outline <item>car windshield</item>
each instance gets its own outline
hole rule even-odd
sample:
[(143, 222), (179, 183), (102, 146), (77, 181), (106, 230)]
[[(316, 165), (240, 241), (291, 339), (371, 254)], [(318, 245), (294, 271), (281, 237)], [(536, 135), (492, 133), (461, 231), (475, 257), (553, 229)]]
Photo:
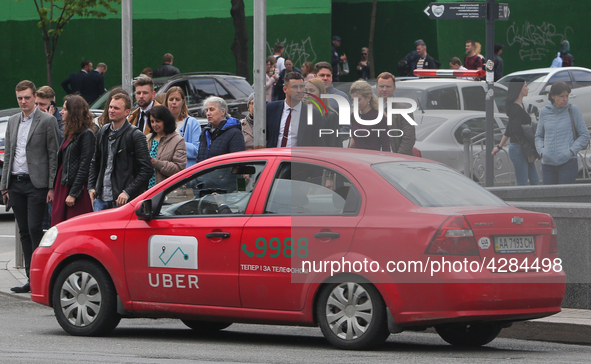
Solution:
[(468, 178), (448, 167), (436, 163), (424, 162), (391, 162), (375, 164), (371, 166), (376, 171), (393, 186), (413, 203), (422, 207), (478, 206), (507, 206), (504, 202)]
[[(226, 81), (239, 90), (242, 95), (238, 94), (236, 94), (236, 98), (248, 98), (249, 95), (254, 92), (254, 90), (251, 86), (245, 79), (241, 78), (227, 78)], [(235, 92), (235, 89), (231, 91)]]
[[(101, 95), (90, 107), (90, 109), (97, 109), (104, 110), (105, 104), (108, 98), (109, 94), (115, 87), (114, 87), (109, 90)], [(163, 83), (156, 83), (155, 81), (154, 87), (154, 91), (157, 93), (160, 88), (165, 84)], [(133, 106), (132, 109), (135, 109), (137, 106), (135, 99), (135, 95), (132, 95), (132, 102)], [(119, 86), (115, 86), (117, 87), (121, 87), (120, 84)]]
[(546, 72), (542, 73), (524, 74), (510, 75), (506, 76), (500, 79), (498, 82), (506, 86), (507, 87), (509, 87), (509, 82), (514, 79), (516, 78), (520, 78), (524, 79), (527, 83), (528, 84), (532, 83), (536, 81), (541, 81), (539, 80), (549, 74)]
[(421, 98), (424, 92), (423, 90), (412, 89), (408, 89), (397, 87), (394, 93), (393, 97), (401, 97), (413, 99), (413, 100), (417, 101), (417, 105), (419, 109), (424, 109), (425, 107), (422, 103), (422, 102)]

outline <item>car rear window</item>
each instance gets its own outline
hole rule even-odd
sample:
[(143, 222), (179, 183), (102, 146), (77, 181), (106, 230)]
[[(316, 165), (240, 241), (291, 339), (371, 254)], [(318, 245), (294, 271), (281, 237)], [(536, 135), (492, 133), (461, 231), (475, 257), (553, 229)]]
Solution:
[(401, 193), (416, 205), (423, 207), (475, 206), (507, 206), (504, 202), (471, 180), (454, 170), (441, 164), (426, 162), (391, 162), (375, 164), (371, 166), (377, 172)]

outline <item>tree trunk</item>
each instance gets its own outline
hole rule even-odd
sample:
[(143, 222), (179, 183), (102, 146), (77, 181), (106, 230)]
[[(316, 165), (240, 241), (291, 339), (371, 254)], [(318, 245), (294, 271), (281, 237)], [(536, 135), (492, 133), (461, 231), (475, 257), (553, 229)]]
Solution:
[(375, 68), (373, 52), (374, 46), (373, 44), (375, 27), (375, 22), (377, 7), (377, 0), (373, 0), (373, 6), (371, 16), (370, 30), (369, 43), (369, 53), (370, 73), (370, 79), (374, 79), (375, 77)]
[(248, 66), (248, 40), (245, 21), (245, 8), (243, 0), (231, 0), (232, 5), (231, 10), (231, 16), (232, 16), (235, 29), (235, 37), (231, 49), (235, 57), (236, 67), (236, 74), (245, 77), (250, 83), (250, 76)]

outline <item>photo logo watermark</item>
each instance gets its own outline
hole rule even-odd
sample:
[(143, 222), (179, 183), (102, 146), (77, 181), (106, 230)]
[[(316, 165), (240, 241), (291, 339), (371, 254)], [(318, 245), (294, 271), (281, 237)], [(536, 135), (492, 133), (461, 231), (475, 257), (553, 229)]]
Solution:
[[(386, 109), (387, 125), (392, 127), (392, 116), (398, 114), (402, 115), (409, 124), (416, 126), (418, 125), (409, 114), (413, 113), (417, 108), (418, 106), (415, 100), (409, 98), (391, 97), (386, 99)], [(351, 125), (350, 120), (351, 108), (346, 98), (342, 96), (333, 94), (323, 94), (320, 98), (327, 99), (332, 99), (336, 100), (339, 106), (339, 125)], [(378, 124), (382, 119), (384, 115), (384, 98), (378, 98), (378, 115), (376, 119), (372, 120), (367, 120), (361, 119), (359, 114), (358, 99), (355, 98), (353, 102), (354, 111), (353, 116), (356, 122), (365, 126), (373, 126)], [(312, 108), (308, 107), (308, 125), (313, 125), (313, 115)], [(392, 107), (396, 103), (410, 104), (411, 108), (404, 108), (400, 109)], [(319, 101), (326, 110), (325, 104), (317, 97), (313, 95), (311, 95)], [(317, 105), (316, 105), (319, 109), (321, 108)]]
[[(389, 97), (385, 102), (383, 98), (378, 98), (378, 114), (376, 118), (372, 120), (365, 120), (360, 117), (359, 108), (359, 101), (355, 97), (353, 101), (353, 119), (360, 125), (368, 127), (378, 125), (382, 120), (386, 112), (387, 126), (392, 126), (393, 115), (401, 115), (411, 125), (416, 126), (417, 124), (410, 115), (412, 113), (417, 110), (417, 104), (415, 100), (409, 98), (393, 97)], [(321, 115), (328, 115), (327, 107), (321, 99), (333, 99), (337, 101), (339, 108), (339, 126), (351, 126), (351, 106), (345, 97), (333, 94), (324, 94), (319, 98), (313, 94), (305, 93), (313, 98), (305, 98), (309, 101), (320, 111)], [(356, 137), (369, 137), (374, 131), (379, 136), (382, 131), (390, 137), (401, 137), (404, 133), (399, 129), (377, 129), (356, 129), (354, 133)], [(325, 129), (319, 129), (319, 135), (342, 134), (339, 130)], [(307, 109), (308, 125), (313, 125), (313, 108), (311, 104)], [(411, 108), (395, 108), (394, 104), (409, 104)], [(351, 137), (351, 131), (345, 132)]]
[[(318, 97), (310, 93), (306, 92), (304, 93), (309, 96), (311, 97), (304, 97), (304, 99), (314, 104), (321, 114), (323, 116), (328, 115), (328, 111), (326, 106), (322, 100)], [(313, 125), (310, 122), (310, 113), (312, 113), (311, 108), (308, 108), (308, 115), (309, 125)], [(321, 104), (322, 108), (320, 106)]]

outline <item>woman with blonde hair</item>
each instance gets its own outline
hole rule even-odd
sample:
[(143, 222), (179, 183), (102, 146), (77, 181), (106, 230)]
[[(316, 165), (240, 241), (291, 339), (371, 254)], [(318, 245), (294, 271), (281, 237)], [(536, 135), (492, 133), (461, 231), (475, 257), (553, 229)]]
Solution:
[(186, 97), (184, 91), (179, 86), (172, 86), (166, 93), (164, 104), (172, 113), (177, 123), (183, 122), (183, 126), (179, 130), (180, 135), (185, 139), (187, 160), (186, 166), (187, 168), (197, 163), (197, 157), (199, 149), (199, 141), (201, 134), (201, 127), (198, 121), (193, 117), (188, 115), (188, 108), (186, 104)]
[[(339, 140), (336, 134), (339, 129), (339, 117), (338, 112), (331, 107), (327, 99), (321, 99), (327, 109), (327, 115), (323, 113), (322, 128), (334, 130), (334, 133), (324, 136), (328, 138), (325, 143), (326, 146), (342, 147), (343, 144), (339, 145)], [(321, 98), (321, 95), (328, 93), (322, 80), (315, 78), (305, 81), (305, 93), (311, 97), (305, 96), (303, 102), (307, 104), (313, 104), (314, 96)]]
[(64, 122), (64, 141), (58, 153), (58, 171), (55, 179), (54, 194), (51, 216), (51, 227), (70, 218), (93, 211), (90, 197), (87, 191), (87, 187), (91, 160), (95, 149), (95, 136), (93, 130), (93, 116), (90, 112), (88, 104), (81, 96), (75, 95), (66, 96), (61, 112)]
[[(351, 115), (352, 138), (349, 144), (351, 148), (365, 149), (390, 152), (389, 136), (386, 132), (389, 130), (386, 117), (383, 113), (381, 120), (376, 124), (369, 126), (358, 124), (354, 116), (357, 112), (360, 119), (369, 121), (373, 121), (377, 119), (379, 115), (379, 104), (377, 96), (374, 94), (369, 82), (360, 80), (353, 83), (350, 90), (350, 94), (353, 101), (353, 111)], [(380, 132), (376, 131), (377, 128)]]

